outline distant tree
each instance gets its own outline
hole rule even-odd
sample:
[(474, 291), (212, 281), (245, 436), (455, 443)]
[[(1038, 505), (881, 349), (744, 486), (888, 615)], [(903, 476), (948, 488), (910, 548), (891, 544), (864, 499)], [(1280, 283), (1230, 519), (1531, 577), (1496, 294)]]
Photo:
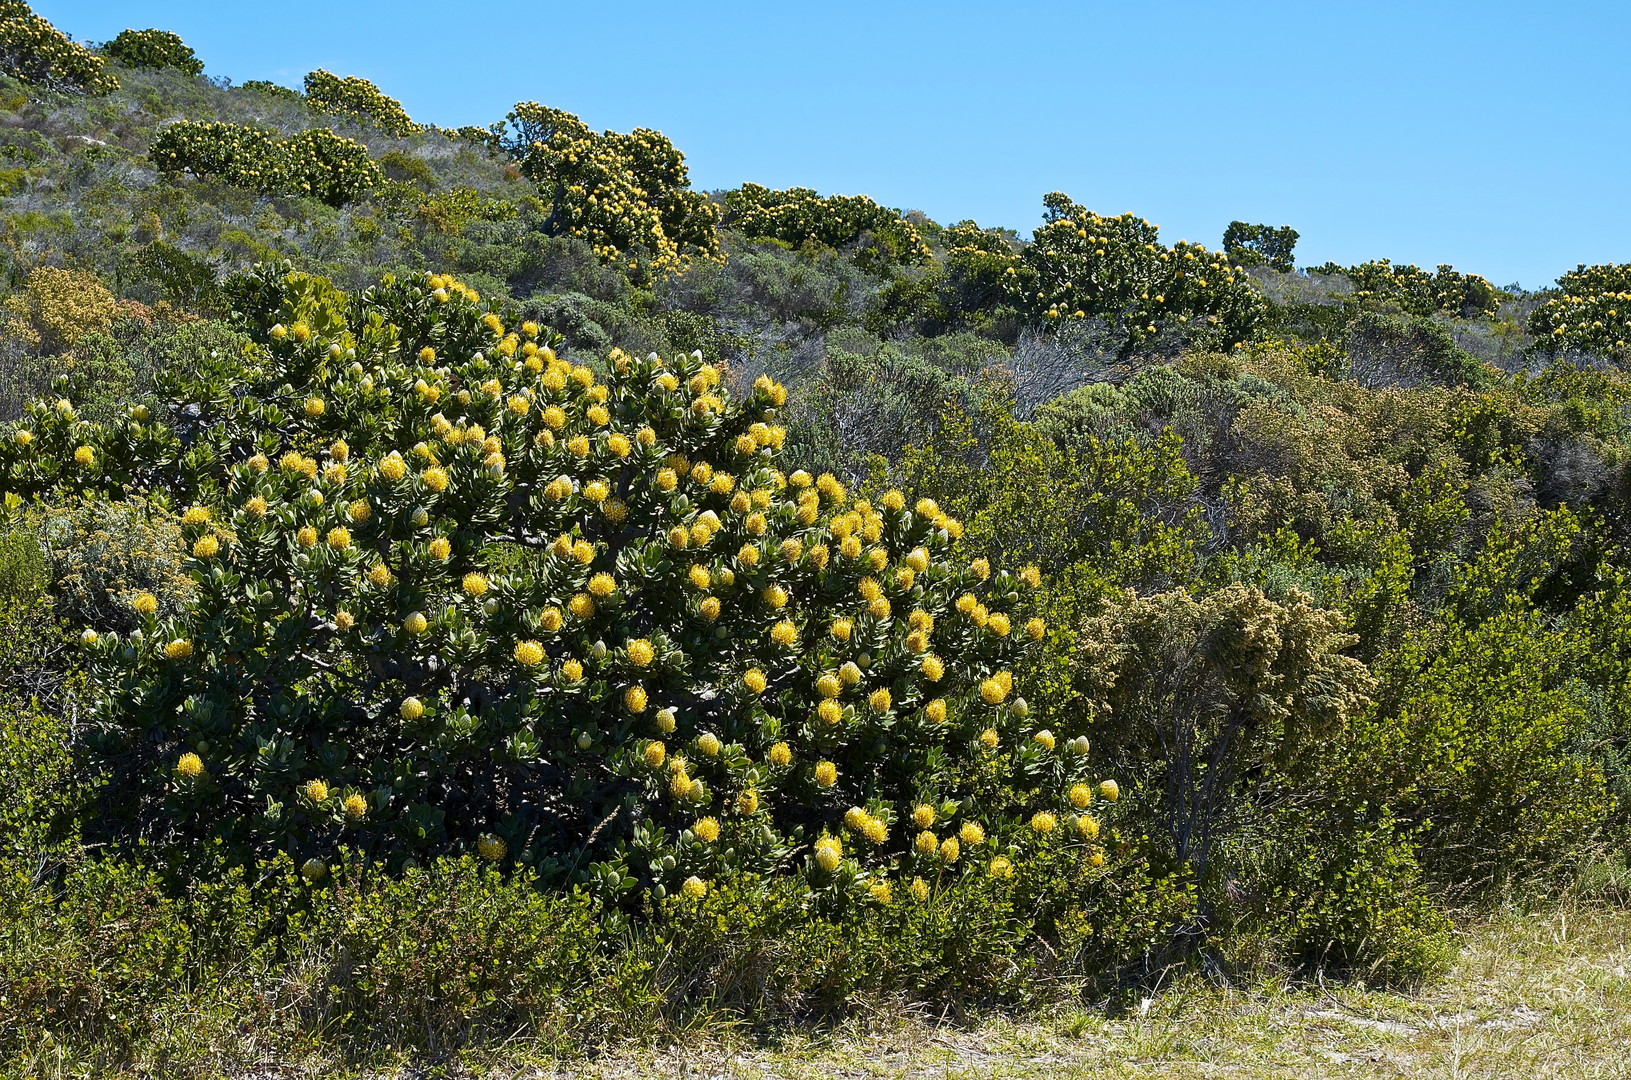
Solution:
[(1224, 253), (1239, 265), (1266, 265), (1280, 273), (1290, 273), (1294, 268), (1293, 250), (1299, 237), (1298, 231), (1288, 226), (1275, 227), (1262, 224), (1250, 224), (1237, 220), (1231, 222), (1223, 237)]

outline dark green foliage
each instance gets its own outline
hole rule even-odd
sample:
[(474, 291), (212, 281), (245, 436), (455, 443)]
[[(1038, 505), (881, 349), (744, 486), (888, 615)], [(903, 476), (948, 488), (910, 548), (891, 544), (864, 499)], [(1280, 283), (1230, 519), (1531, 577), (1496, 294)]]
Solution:
[(202, 74), (204, 65), (178, 35), (171, 32), (154, 29), (141, 30), (126, 29), (102, 47), (104, 55), (131, 67), (160, 68), (172, 68), (188, 75), (196, 76)]
[(420, 130), (403, 109), (399, 101), (385, 95), (371, 81), (358, 77), (339, 77), (320, 69), (308, 74), (304, 81), (306, 104), (315, 111), (340, 116), (373, 126), (390, 135), (400, 137)]
[(105, 70), (105, 60), (74, 42), (49, 22), (34, 13), (24, 0), (3, 0), (0, 4), (0, 71), (28, 84), (50, 90), (73, 93), (104, 94), (117, 89), (120, 82)]
[(1265, 265), (1278, 272), (1289, 273), (1295, 268), (1293, 253), (1299, 233), (1289, 226), (1274, 227), (1262, 224), (1250, 224), (1240, 221), (1232, 221), (1226, 230), (1222, 243), (1225, 254), (1239, 265)]
[(1348, 358), (1348, 375), (1365, 386), (1416, 385), (1426, 382), (1478, 384), (1487, 378), (1486, 369), (1471, 355), (1459, 347), (1447, 329), (1432, 320), (1417, 316), (1388, 315), (1367, 311), (1361, 313), (1348, 324), (1343, 346)]
[(161, 172), (174, 175), (185, 172), (201, 178), (219, 178), (235, 186), (265, 195), (290, 194), (311, 196), (335, 207), (342, 206), (377, 188), (383, 177), (364, 146), (324, 128), (309, 129), (285, 140), (263, 129), (238, 125), (181, 121), (163, 128), (148, 153)]
[(796, 249), (811, 243), (840, 250), (853, 251), (864, 266), (912, 265), (927, 261), (930, 253), (917, 228), (896, 210), (880, 206), (867, 196), (821, 196), (813, 190), (799, 187), (778, 192), (753, 183), (726, 194), (726, 224), (752, 239), (772, 239)]

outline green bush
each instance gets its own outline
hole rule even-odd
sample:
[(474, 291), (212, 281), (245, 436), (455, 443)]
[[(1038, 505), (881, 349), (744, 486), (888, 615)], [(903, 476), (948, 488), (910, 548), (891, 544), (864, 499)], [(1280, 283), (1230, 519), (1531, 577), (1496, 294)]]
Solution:
[(1360, 313), (1348, 324), (1342, 347), (1348, 356), (1347, 374), (1366, 386), (1411, 385), (1426, 382), (1479, 384), (1488, 381), (1489, 371), (1474, 357), (1458, 346), (1447, 329), (1430, 319), (1383, 314), (1368, 311)]
[(610, 897), (706, 892), (706, 882), (744, 872), (799, 874), (822, 904), (840, 906), (903, 875), (998, 876), (1053, 848), (1100, 863), (1084, 748), (1039, 729), (1013, 691), (1012, 668), (1045, 627), (1023, 614), (1040, 575), (959, 558), (960, 524), (926, 500), (908, 508), (898, 491), (854, 502), (835, 479), (776, 469), (782, 389), (762, 378), (739, 403), (701, 359), (612, 356), (606, 381), (553, 355), (551, 339), (530, 323), (513, 332), (466, 287), (445, 276), (388, 282), (353, 299), (305, 276), (268, 267), (228, 290), (256, 329), (252, 349), (164, 382), (165, 408), (103, 426), (77, 420), (69, 403), (39, 404), (0, 448), (0, 476), (19, 494), (134, 485), (182, 507), (183, 549), (198, 592), (168, 617), (154, 595), (130, 601), (139, 634), (100, 624), (85, 638), (99, 692), (92, 746), (100, 758), (134, 770), (135, 795), (178, 836), (217, 838), (242, 857), (283, 849), (321, 869), (349, 847), (394, 864), (458, 849), (536, 867), (545, 881), (583, 883)]
[(1273, 227), (1262, 224), (1250, 224), (1240, 221), (1232, 221), (1224, 234), (1222, 245), (1225, 255), (1239, 265), (1266, 265), (1279, 273), (1289, 273), (1295, 268), (1293, 253), (1299, 233), (1289, 226)]
[(1628, 359), (1627, 331), (1631, 329), (1631, 265), (1608, 264), (1587, 266), (1583, 264), (1557, 278), (1560, 295), (1551, 297), (1529, 314), (1528, 328), (1538, 347), (1552, 353), (1571, 351), (1612, 358), (1622, 364)]
[(1359, 303), (1393, 305), (1410, 315), (1426, 318), (1440, 312), (1462, 317), (1494, 315), (1500, 302), (1495, 289), (1485, 278), (1474, 274), (1461, 274), (1448, 265), (1440, 265), (1432, 275), (1413, 265), (1393, 265), (1387, 258), (1344, 268), (1331, 263), (1315, 269), (1316, 273), (1342, 273), (1352, 281), (1354, 288), (1352, 298)]
[(587, 241), (598, 258), (643, 282), (660, 272), (683, 270), (694, 259), (719, 260), (718, 209), (704, 193), (692, 191), (683, 155), (659, 132), (639, 128), (630, 133), (594, 133), (573, 114), (525, 101), (494, 127), (494, 139), (518, 161), (522, 173), (539, 185), (552, 207), (546, 231)]
[(841, 250), (857, 249), (857, 257), (866, 264), (880, 266), (920, 264), (929, 261), (930, 251), (916, 227), (896, 210), (880, 206), (867, 196), (821, 196), (813, 190), (799, 187), (780, 191), (749, 183), (725, 195), (726, 224), (752, 239), (772, 239), (797, 248), (809, 242)]
[(127, 29), (103, 46), (102, 51), (105, 55), (131, 67), (144, 68), (172, 68), (188, 75), (196, 76), (202, 74), (204, 65), (178, 35), (171, 32), (154, 29), (141, 30)]
[(358, 77), (339, 77), (320, 69), (308, 74), (304, 81), (306, 104), (315, 111), (350, 118), (373, 126), (390, 135), (401, 137), (421, 131), (421, 126), (414, 123), (397, 100), (386, 96), (371, 81)]
[(51, 90), (92, 94), (110, 93), (119, 87), (118, 80), (105, 70), (105, 59), (75, 43), (45, 19), (35, 14), (24, 0), (0, 0), (0, 71), (26, 83)]
[(306, 130), (284, 141), (268, 130), (228, 123), (179, 121), (160, 130), (148, 154), (162, 173), (174, 175), (186, 172), (202, 178), (211, 177), (265, 195), (292, 194), (315, 197), (333, 206), (342, 206), (373, 191), (383, 182), (383, 175), (369, 156), (366, 147), (324, 128)]

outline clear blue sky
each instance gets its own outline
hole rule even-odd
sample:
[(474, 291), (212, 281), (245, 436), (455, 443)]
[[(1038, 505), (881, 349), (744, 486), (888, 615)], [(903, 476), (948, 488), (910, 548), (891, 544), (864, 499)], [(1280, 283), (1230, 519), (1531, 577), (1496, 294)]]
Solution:
[(440, 2), (178, 0), (36, 0), (36, 10), (79, 39), (107, 40), (126, 27), (173, 29), (195, 48), (211, 75), (298, 84), (313, 67), (371, 78), (421, 122), (489, 124), (518, 100), (534, 99), (575, 112), (594, 128), (656, 127), (686, 154), (694, 184), (715, 189), (747, 181), (861, 194), (950, 223), (966, 217), (1027, 232), (1038, 223), (1042, 194), (1058, 188), (1103, 214), (1130, 210), (1161, 225), (1163, 239), (1217, 243), (1231, 218), (1296, 226), (1300, 264), (1388, 257), (1429, 267), (1444, 261), (1504, 283), (1541, 286), (1578, 262), (1631, 261), (1631, 5), (1549, 2), (1074, 3), (846, 3)]

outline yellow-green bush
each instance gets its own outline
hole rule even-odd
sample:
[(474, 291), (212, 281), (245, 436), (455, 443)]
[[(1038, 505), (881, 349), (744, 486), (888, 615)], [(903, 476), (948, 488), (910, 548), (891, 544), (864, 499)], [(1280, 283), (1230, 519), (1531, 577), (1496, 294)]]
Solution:
[(204, 65), (177, 34), (152, 28), (140, 31), (127, 28), (101, 49), (105, 55), (132, 67), (159, 68), (173, 68), (193, 77), (203, 73)]
[(363, 145), (324, 128), (309, 129), (284, 140), (263, 129), (230, 123), (180, 121), (162, 128), (148, 152), (161, 173), (175, 175), (185, 172), (201, 177), (213, 177), (264, 195), (291, 194), (315, 197), (333, 206), (341, 206), (374, 191), (383, 181), (383, 175)]
[(118, 300), (92, 271), (43, 266), (30, 272), (21, 291), (5, 300), (2, 306), (8, 318), (6, 329), (11, 338), (33, 349), (49, 353), (60, 353), (74, 348), (86, 334), (107, 332), (120, 314)]
[(1631, 265), (1605, 264), (1579, 267), (1560, 276), (1557, 283), (1561, 295), (1552, 296), (1530, 314), (1528, 328), (1540, 348), (1552, 353), (1571, 351), (1613, 358), (1622, 361), (1631, 356), (1627, 343), (1631, 336)]
[(109, 93), (119, 87), (118, 79), (106, 71), (104, 58), (75, 43), (45, 19), (35, 14), (24, 0), (0, 0), (0, 70), (23, 82), (53, 90), (97, 94)]
[(692, 258), (720, 259), (718, 233), (719, 210), (703, 193), (692, 191), (683, 155), (659, 132), (639, 128), (630, 133), (593, 132), (574, 115), (533, 102), (520, 103), (494, 131), (494, 138), (518, 160), (523, 174), (540, 185), (553, 207), (547, 226), (551, 231), (587, 241), (600, 259), (642, 281), (656, 273), (682, 269)]
[(809, 241), (844, 251), (861, 244), (869, 260), (880, 265), (925, 263), (930, 259), (930, 250), (915, 226), (895, 210), (881, 206), (867, 196), (821, 196), (812, 189), (794, 188), (778, 191), (750, 182), (726, 195), (726, 223), (750, 238), (773, 239), (797, 248)]
[(421, 126), (414, 123), (397, 100), (384, 95), (372, 81), (355, 76), (342, 78), (320, 69), (308, 74), (304, 81), (307, 105), (315, 111), (347, 117), (374, 126), (390, 135), (403, 136), (422, 130)]
[(842, 904), (936, 875), (1000, 877), (1044, 849), (1102, 864), (1085, 744), (1041, 730), (1013, 689), (1012, 670), (1045, 628), (1025, 613), (1039, 574), (958, 555), (962, 526), (929, 501), (854, 500), (836, 480), (778, 469), (784, 391), (766, 377), (738, 401), (699, 357), (635, 359), (614, 351), (605, 378), (556, 356), (550, 335), (530, 323), (514, 329), (457, 280), (439, 276), (387, 282), (355, 298), (288, 271), (266, 268), (230, 290), (258, 327), (246, 354), (165, 382), (166, 409), (101, 425), (79, 421), (68, 402), (40, 402), (0, 444), (0, 478), (17, 494), (132, 485), (182, 507), (183, 547), (199, 593), (171, 618), (149, 597), (131, 602), (139, 633), (89, 626), (84, 638), (100, 693), (92, 742), (102, 756), (140, 762), (136, 787), (180, 834), (217, 837), (244, 855), (281, 848), (311, 862), (314, 876), (344, 847), (368, 850), (395, 863), (457, 849), (536, 867), (547, 880), (585, 882), (606, 894), (705, 894), (708, 882), (741, 873), (797, 873), (825, 903)]

